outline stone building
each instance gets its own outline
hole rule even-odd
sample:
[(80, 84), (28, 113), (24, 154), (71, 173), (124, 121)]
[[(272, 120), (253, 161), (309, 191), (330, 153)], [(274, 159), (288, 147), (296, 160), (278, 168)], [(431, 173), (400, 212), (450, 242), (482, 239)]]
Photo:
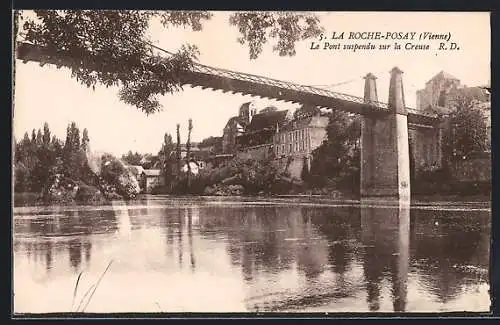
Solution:
[(309, 169), (312, 157), (312, 151), (318, 147), (326, 138), (326, 127), (328, 123), (328, 115), (317, 108), (302, 107), (294, 112), (287, 110), (279, 110), (274, 107), (266, 107), (257, 114), (255, 109), (247, 111), (246, 102), (240, 109), (240, 115), (229, 120), (224, 131), (226, 153), (234, 152), (239, 157), (243, 159), (264, 159), (272, 157), (279, 166), (287, 169), (292, 178), (299, 179), (305, 162)]
[(460, 88), (460, 80), (446, 72), (442, 71), (426, 82), (424, 89), (418, 90), (416, 94), (417, 104), (416, 102), (417, 109), (424, 111), (433, 109), (437, 107), (450, 107), (449, 94)]
[(327, 137), (326, 129), (329, 119), (327, 115), (318, 110), (309, 114), (296, 115), (295, 118), (284, 125), (275, 132), (273, 141), (274, 147), (274, 153), (281, 165), (287, 165), (288, 170), (292, 178), (300, 179), (304, 162), (308, 165), (309, 170), (312, 158), (312, 151), (321, 145)]
[(274, 136), (279, 127), (286, 124), (288, 114), (288, 110), (278, 110), (273, 107), (268, 107), (253, 116), (252, 121), (248, 125), (244, 133), (237, 137), (237, 142), (238, 156), (244, 158), (264, 159), (273, 153), (274, 145)]
[(139, 182), (141, 190), (145, 193), (151, 193), (151, 192), (154, 188), (163, 186), (164, 184), (164, 177), (162, 177), (160, 169), (144, 169), (140, 175)]
[(460, 97), (467, 97), (478, 103), (483, 103), (491, 101), (490, 93), (483, 87), (469, 87), (462, 85), (459, 79), (443, 71), (441, 71), (425, 84), (425, 88), (417, 91), (417, 101), (416, 105), (418, 110), (434, 112), (445, 115), (451, 112), (455, 108)]
[(239, 109), (239, 115), (230, 118), (226, 124), (223, 130), (222, 145), (222, 152), (226, 154), (233, 154), (236, 150), (236, 138), (241, 135), (245, 133), (247, 125), (251, 123), (253, 117), (256, 113), (256, 109), (253, 102), (248, 102), (241, 105)]

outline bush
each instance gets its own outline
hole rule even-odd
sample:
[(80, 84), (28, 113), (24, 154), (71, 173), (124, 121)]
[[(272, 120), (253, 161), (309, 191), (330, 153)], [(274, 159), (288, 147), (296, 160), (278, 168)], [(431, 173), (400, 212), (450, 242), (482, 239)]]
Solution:
[(14, 206), (28, 206), (37, 205), (39, 204), (41, 200), (41, 196), (39, 193), (27, 192), (20, 192), (18, 193), (14, 193), (14, 198), (13, 196), (14, 202)]
[(97, 203), (105, 201), (105, 197), (97, 187), (91, 186), (82, 183), (78, 185), (78, 190), (75, 197), (75, 200), (80, 203)]

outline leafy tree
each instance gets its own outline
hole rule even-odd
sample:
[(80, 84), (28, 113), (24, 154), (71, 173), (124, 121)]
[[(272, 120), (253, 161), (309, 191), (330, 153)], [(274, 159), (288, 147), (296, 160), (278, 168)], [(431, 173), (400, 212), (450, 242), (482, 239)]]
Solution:
[(81, 160), (85, 159), (81, 149), (80, 131), (75, 122), (71, 122), (67, 128), (67, 132), (65, 144), (64, 144), (62, 157), (64, 169), (64, 173), (66, 176), (76, 180), (80, 179), (81, 175), (81, 167), (86, 164)]
[(34, 146), (36, 145), (36, 130), (34, 129), (32, 130), (31, 139), (31, 145)]
[(445, 138), (443, 142), (444, 160), (448, 164), (457, 159), (462, 159), (475, 152), (482, 152), (489, 149), (487, 141), (489, 129), (486, 122), (486, 118), (481, 110), (476, 107), (476, 102), (473, 97), (465, 96), (460, 96), (455, 102), (456, 104), (455, 109), (446, 119), (446, 123), (448, 127), (445, 133)]
[(191, 148), (191, 134), (193, 127), (192, 119), (190, 118), (188, 121), (188, 136), (186, 146), (187, 153), (188, 159), (190, 158)]
[(299, 108), (300, 109), (295, 110), (294, 114), (294, 118), (297, 119), (303, 117), (311, 116), (316, 114), (320, 112), (320, 110), (318, 107), (314, 106), (306, 105), (304, 105)]
[(269, 193), (273, 193), (277, 185), (282, 181), (284, 177), (288, 176), (286, 172), (281, 171), (275, 163), (274, 164), (272, 157), (267, 159), (245, 159), (247, 160), (236, 159), (232, 161), (230, 169), (232, 174), (235, 175), (236, 183), (243, 185), (246, 194), (257, 194), (261, 192)]
[(327, 133), (327, 139), (318, 148), (313, 151), (313, 157), (311, 165), (309, 181), (311, 185), (320, 186), (325, 186), (329, 182), (341, 182), (346, 179), (354, 178), (353, 182), (358, 178), (359, 170), (359, 148), (358, 144), (360, 136), (360, 119), (354, 119), (347, 113), (341, 111), (333, 110), (329, 117), (329, 123), (326, 129)]
[(43, 133), (42, 140), (44, 145), (48, 147), (50, 143), (51, 139), (51, 134), (48, 123), (46, 122), (45, 121), (43, 129)]
[(131, 165), (140, 165), (143, 157), (144, 156), (137, 152), (133, 153), (133, 152), (129, 150), (127, 154), (123, 155), (122, 156), (122, 160), (128, 164)]
[(57, 157), (61, 155), (60, 143), (58, 139), (54, 136), (50, 138), (51, 133), (48, 123), (44, 123), (43, 130), (43, 135), (40, 129), (36, 133), (33, 129), (31, 140), (27, 132), (25, 133), (23, 139), (15, 144), (15, 155), (14, 163), (15, 179), (14, 187), (17, 192), (23, 191), (36, 192), (41, 192), (48, 184), (52, 175), (57, 172)]
[(308, 162), (306, 157), (303, 158), (303, 163), (301, 173), (301, 177), (302, 181), (307, 182), (309, 179), (309, 171)]
[(84, 152), (88, 150), (89, 148), (89, 144), (90, 140), (88, 135), (88, 131), (85, 127), (82, 134), (82, 136), (81, 147)]
[(30, 178), (29, 169), (21, 162), (17, 162), (14, 166), (14, 191), (17, 192), (26, 192), (30, 191), (31, 184), (30, 183)]
[(216, 137), (210, 136), (210, 137), (203, 139), (198, 145), (199, 148), (208, 147), (212, 146), (210, 152), (214, 154), (222, 152), (222, 141), (221, 137)]
[(230, 24), (238, 27), (238, 29), (241, 35), (238, 40), (240, 44), (248, 44), (250, 57), (251, 59), (255, 59), (262, 53), (263, 45), (267, 43), (269, 39), (277, 39), (273, 47), (273, 51), (278, 52), (280, 56), (292, 56), (296, 54), (295, 47), (295, 42), (318, 36), (323, 30), (319, 24), (319, 20), (314, 14), (302, 14), (286, 12), (238, 12), (230, 16)]
[(269, 113), (274, 112), (278, 110), (276, 107), (272, 106), (269, 106), (265, 108), (260, 111), (261, 114)]
[[(45, 47), (49, 52), (68, 59), (63, 64), (71, 68), (72, 76), (84, 85), (94, 88), (96, 84), (120, 87), (119, 95), (122, 101), (135, 106), (148, 114), (162, 109), (157, 96), (181, 90), (178, 77), (180, 72), (191, 67), (198, 54), (197, 48), (192, 45), (185, 45), (176, 53), (168, 57), (152, 54), (147, 32), (152, 21), (159, 21), (166, 28), (174, 26), (190, 27), (196, 31), (202, 30), (203, 22), (213, 17), (211, 13), (195, 11), (145, 11), (129, 10), (125, 11), (73, 10), (34, 10), (35, 17), (31, 17), (15, 14), (15, 31), (23, 20), (21, 32), (26, 41)], [(261, 54), (264, 45), (271, 39), (276, 41), (272, 50), (283, 56), (295, 55), (295, 42), (317, 36), (322, 30), (317, 17), (310, 13), (268, 12), (238, 12), (230, 15), (229, 24), (237, 28), (240, 33), (238, 40), (241, 44), (248, 44), (250, 58), (255, 59)]]
[(177, 140), (176, 147), (176, 157), (177, 167), (176, 172), (179, 172), (181, 168), (181, 145), (180, 140), (181, 142), (180, 135), (180, 124), (177, 124), (176, 127)]
[(164, 141), (162, 145), (162, 148), (158, 154), (160, 158), (161, 162), (161, 169), (163, 174), (164, 180), (164, 184), (168, 187), (172, 180), (172, 176), (174, 175), (174, 169), (176, 165), (176, 160), (174, 154), (175, 146), (172, 139), (172, 135), (165, 133), (164, 137)]
[(43, 137), (42, 133), (40, 129), (37, 130), (36, 139), (36, 144), (37, 146), (41, 146), (43, 142)]

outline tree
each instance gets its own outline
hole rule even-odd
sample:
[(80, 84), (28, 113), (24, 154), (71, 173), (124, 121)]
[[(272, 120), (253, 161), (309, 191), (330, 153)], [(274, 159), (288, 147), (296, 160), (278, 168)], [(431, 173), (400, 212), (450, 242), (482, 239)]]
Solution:
[(307, 105), (303, 105), (294, 112), (294, 119), (297, 119), (303, 117), (311, 116), (316, 114), (320, 112), (320, 110), (318, 107), (314, 106)]
[(301, 178), (303, 182), (307, 182), (309, 179), (309, 169), (307, 157), (303, 157), (303, 160), (301, 174)]
[(445, 138), (443, 142), (444, 146), (444, 159), (446, 163), (450, 163), (454, 160), (458, 159), (462, 159), (475, 152), (482, 152), (489, 149), (487, 143), (489, 129), (486, 122), (486, 118), (481, 110), (476, 107), (476, 103), (472, 97), (466, 96), (459, 96), (455, 103), (455, 110), (446, 119), (446, 123), (448, 127), (445, 133)]
[(46, 122), (45, 121), (43, 128), (43, 133), (42, 140), (44, 145), (48, 147), (50, 143), (51, 139), (51, 134), (48, 123)]
[(205, 148), (210, 147), (208, 151), (212, 154), (217, 154), (222, 152), (222, 138), (220, 137), (215, 137), (211, 136), (209, 137), (204, 139), (198, 144), (198, 148), (200, 148), (200, 150), (205, 150), (202, 148)]
[(243, 186), (246, 194), (258, 194), (259, 192), (274, 193), (283, 178), (290, 176), (285, 172), (280, 170), (278, 166), (274, 162), (272, 158), (262, 159), (250, 159), (242, 160), (237, 158), (231, 162), (232, 175), (234, 173), (236, 182)]
[(273, 47), (273, 51), (278, 52), (280, 56), (292, 56), (296, 54), (295, 45), (297, 41), (319, 36), (323, 29), (319, 24), (319, 20), (314, 14), (302, 14), (286, 12), (242, 12), (231, 15), (230, 20), (231, 25), (237, 26), (241, 35), (238, 39), (240, 44), (248, 44), (250, 57), (251, 59), (255, 59), (261, 54), (264, 44), (266, 44), (270, 38), (278, 40)]
[(348, 179), (359, 174), (359, 157), (360, 153), (358, 144), (360, 135), (360, 119), (354, 119), (347, 113), (341, 111), (333, 110), (329, 117), (329, 123), (326, 128), (327, 134), (327, 139), (317, 148), (313, 152), (313, 157), (308, 180), (316, 186), (325, 186), (328, 181), (341, 182), (345, 179)]
[(176, 172), (179, 172), (181, 168), (181, 145), (180, 140), (181, 142), (180, 135), (180, 124), (177, 124), (176, 127), (177, 140), (176, 147), (176, 157), (177, 167)]
[(175, 146), (172, 140), (172, 135), (165, 133), (161, 151), (158, 155), (161, 159), (161, 167), (166, 187), (171, 183), (174, 172), (174, 168), (176, 165), (176, 160), (174, 156), (174, 152)]
[[(185, 45), (176, 53), (168, 57), (151, 53), (151, 43), (147, 36), (147, 29), (153, 21), (158, 21), (166, 28), (174, 26), (190, 27), (196, 31), (202, 30), (203, 22), (212, 18), (212, 13), (196, 11), (145, 11), (129, 10), (125, 11), (73, 10), (34, 10), (35, 17), (26, 17), (15, 14), (16, 30), (19, 24), (24, 21), (21, 32), (26, 41), (45, 48), (49, 51), (62, 57), (72, 57), (64, 64), (71, 69), (72, 76), (85, 86), (94, 88), (96, 84), (120, 87), (119, 95), (121, 100), (140, 109), (148, 115), (162, 109), (157, 96), (177, 91), (181, 89), (178, 77), (179, 72), (190, 68), (199, 53), (194, 45)], [(250, 59), (256, 59), (262, 51), (264, 45), (271, 39), (276, 41), (272, 50), (283, 56), (295, 56), (295, 42), (317, 36), (323, 31), (316, 16), (308, 13), (270, 12), (239, 12), (231, 15), (229, 21), (230, 25), (237, 27), (240, 34), (238, 42), (242, 44), (248, 44)]]
[(191, 134), (193, 127), (192, 121), (191, 117), (188, 121), (188, 135), (186, 145), (186, 156), (187, 160), (191, 159)]
[(37, 130), (36, 139), (36, 144), (37, 146), (41, 146), (43, 142), (43, 137), (42, 133), (40, 129)]
[(126, 155), (122, 155), (122, 160), (128, 164), (131, 165), (140, 165), (143, 157), (143, 155), (142, 155), (137, 152), (133, 153), (130, 149)]
[(88, 131), (85, 127), (82, 134), (81, 148), (85, 153), (89, 148), (89, 144), (90, 140), (88, 135)]
[(67, 131), (66, 140), (64, 145), (62, 158), (64, 166), (64, 172), (66, 176), (76, 180), (80, 179), (82, 162), (81, 161), (82, 157), (81, 153), (80, 140), (80, 135), (79, 130), (75, 122), (71, 122), (67, 127)]
[(30, 138), (27, 132), (24, 135), (23, 139), (15, 144), (15, 161), (14, 159), (15, 181), (14, 186), (16, 191), (20, 191), (41, 192), (49, 185), (51, 176), (61, 171), (57, 169), (57, 157), (61, 155), (61, 150), (60, 141), (54, 136), (50, 139), (50, 129), (48, 123), (44, 123), (43, 132), (38, 128), (38, 132), (32, 131), (32, 137)]
[(31, 143), (32, 145), (36, 145), (36, 130), (34, 129), (32, 130), (31, 139)]
[(272, 106), (269, 106), (265, 108), (260, 111), (261, 114), (269, 113), (274, 112), (278, 110), (276, 107)]

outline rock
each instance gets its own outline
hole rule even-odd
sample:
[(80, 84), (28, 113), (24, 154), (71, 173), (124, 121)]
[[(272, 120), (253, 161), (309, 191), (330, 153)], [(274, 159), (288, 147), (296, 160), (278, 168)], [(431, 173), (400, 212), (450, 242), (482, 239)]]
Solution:
[(214, 195), (216, 193), (216, 189), (215, 187), (207, 186), (204, 191), (204, 195)]

